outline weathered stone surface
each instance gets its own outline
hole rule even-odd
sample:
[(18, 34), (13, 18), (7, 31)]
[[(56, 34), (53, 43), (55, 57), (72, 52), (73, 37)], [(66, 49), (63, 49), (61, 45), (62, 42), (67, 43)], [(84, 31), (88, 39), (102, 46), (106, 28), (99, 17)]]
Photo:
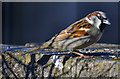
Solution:
[[(1, 63), (0, 68), (0, 78), (4, 78), (13, 77), (17, 78), (24, 77), (29, 78), (27, 77), (32, 77), (36, 78), (40, 77), (67, 77), (71, 78), (90, 77), (109, 77), (120, 78), (119, 74), (120, 72), (120, 62), (119, 57), (117, 58), (106, 59), (101, 57), (97, 58), (96, 57), (90, 58), (80, 58), (75, 56), (63, 55), (59, 55), (57, 60), (55, 60), (55, 57), (57, 56), (52, 55), (34, 54), (30, 54), (30, 53), (23, 55), (22, 56), (22, 52), (18, 52), (14, 53), (10, 51), (6, 52), (1, 51), (0, 62)], [(97, 51), (101, 52), (105, 52), (120, 53), (119, 45), (111, 44), (95, 44), (83, 50), (88, 51), (90, 51), (87, 49), (93, 50), (97, 52)], [(54, 60), (53, 58), (54, 56)]]

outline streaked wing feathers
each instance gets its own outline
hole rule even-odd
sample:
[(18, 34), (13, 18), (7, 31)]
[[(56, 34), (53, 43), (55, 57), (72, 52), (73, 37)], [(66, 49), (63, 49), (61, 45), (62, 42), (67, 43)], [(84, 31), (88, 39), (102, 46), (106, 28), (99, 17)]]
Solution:
[(74, 23), (64, 30), (60, 32), (56, 39), (56, 41), (59, 41), (68, 39), (72, 39), (73, 38), (82, 36), (88, 34), (88, 31), (90, 27), (91, 27), (93, 26), (84, 19), (82, 19)]

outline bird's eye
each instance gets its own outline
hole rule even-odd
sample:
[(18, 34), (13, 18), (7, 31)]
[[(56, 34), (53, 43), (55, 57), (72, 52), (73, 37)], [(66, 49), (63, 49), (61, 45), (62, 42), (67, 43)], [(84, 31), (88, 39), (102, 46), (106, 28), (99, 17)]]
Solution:
[(105, 19), (100, 15), (98, 16), (97, 17), (101, 20)]

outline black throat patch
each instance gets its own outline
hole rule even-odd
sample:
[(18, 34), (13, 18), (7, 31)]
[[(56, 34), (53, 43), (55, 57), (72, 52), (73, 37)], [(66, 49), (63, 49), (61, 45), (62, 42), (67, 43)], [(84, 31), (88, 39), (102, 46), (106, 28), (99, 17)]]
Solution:
[(100, 28), (101, 33), (102, 32), (106, 26), (106, 24), (102, 23), (99, 28)]

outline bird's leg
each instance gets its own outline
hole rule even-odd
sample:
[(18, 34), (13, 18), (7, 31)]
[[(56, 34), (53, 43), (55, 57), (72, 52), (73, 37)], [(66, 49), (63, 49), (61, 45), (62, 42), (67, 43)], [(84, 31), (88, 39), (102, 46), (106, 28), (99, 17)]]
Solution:
[(71, 52), (79, 56), (78, 58), (90, 58), (94, 56), (92, 56), (86, 55), (81, 52), (77, 50), (74, 50)]

